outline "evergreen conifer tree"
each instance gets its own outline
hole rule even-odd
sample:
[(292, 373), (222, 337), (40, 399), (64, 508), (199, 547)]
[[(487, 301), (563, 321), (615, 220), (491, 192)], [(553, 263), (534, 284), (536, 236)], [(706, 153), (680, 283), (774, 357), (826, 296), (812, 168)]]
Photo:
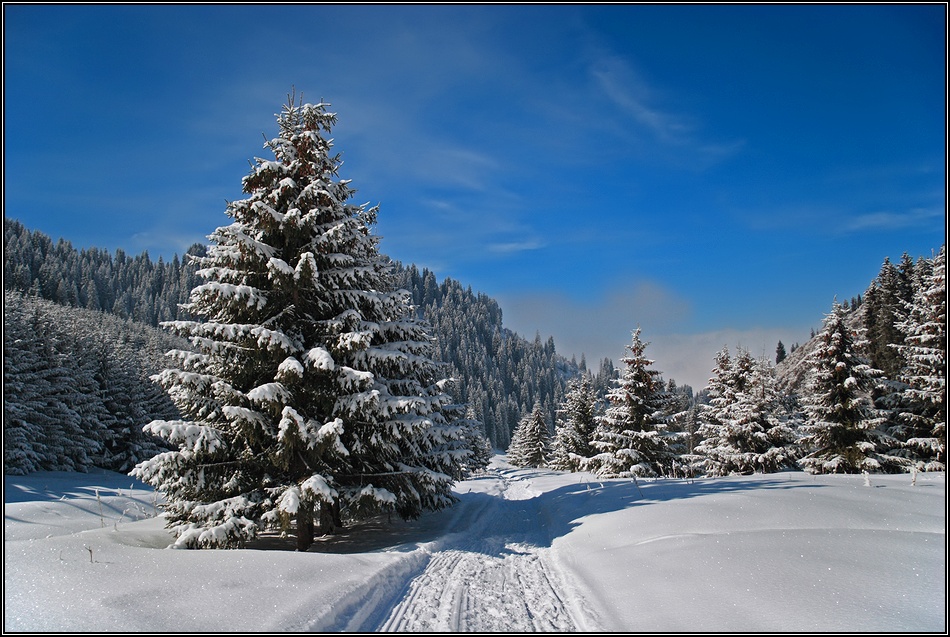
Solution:
[(193, 341), (194, 351), (172, 351), (179, 364), (155, 376), (181, 410), (182, 421), (155, 420), (145, 427), (179, 448), (139, 464), (133, 474), (167, 494), (167, 522), (182, 547), (232, 547), (251, 539), (264, 527), (296, 528), (298, 550), (306, 550), (313, 540), (315, 522), (326, 532), (341, 524), (345, 515), (355, 517), (378, 511), (394, 511), (406, 519), (451, 504), (453, 476), (460, 473), (451, 430), (440, 411), (449, 401), (430, 354), (432, 344), (425, 325), (418, 321), (405, 291), (391, 289), (391, 264), (378, 252), (378, 238), (370, 234), (378, 209), (347, 203), (355, 191), (337, 175), (341, 161), (328, 137), (337, 117), (323, 104), (298, 103), (292, 94), (278, 118), (279, 135), (265, 144), (276, 159), (258, 159), (242, 185), (249, 198), (227, 204), (233, 223), (216, 229), (206, 256), (196, 258), (203, 281), (193, 289), (186, 310), (197, 319), (165, 324)]
[(835, 302), (818, 335), (819, 342), (812, 359), (814, 370), (809, 394), (805, 398), (806, 419), (803, 425), (802, 448), (808, 454), (799, 461), (806, 471), (812, 473), (855, 473), (864, 471), (875, 472), (899, 470), (907, 461), (880, 451), (893, 448), (895, 442), (878, 429), (884, 420), (874, 408), (869, 394), (881, 372), (873, 368), (857, 353), (862, 343), (845, 322), (846, 312), (842, 306)]
[(947, 339), (946, 288), (945, 259), (946, 248), (944, 244), (932, 261), (932, 265), (921, 279), (912, 300), (907, 307), (907, 318), (897, 325), (904, 335), (904, 343), (896, 346), (903, 360), (902, 378), (908, 385), (905, 393), (912, 407), (900, 415), (903, 425), (900, 437), (904, 446), (925, 470), (944, 471), (946, 461), (946, 424), (947, 408), (946, 395)]
[(732, 359), (725, 348), (717, 357), (716, 375), (708, 388), (711, 402), (703, 408), (703, 424), (700, 431), (704, 441), (695, 449), (704, 458), (702, 464), (706, 475), (721, 475), (775, 472), (794, 463), (794, 449), (795, 433), (778, 418), (780, 403), (775, 383), (774, 369), (767, 360), (754, 360), (748, 351), (740, 348)]
[(567, 394), (559, 412), (552, 449), (551, 467), (558, 470), (571, 471), (579, 471), (582, 464), (596, 453), (591, 444), (597, 421), (597, 399), (590, 374), (585, 371), (581, 376), (571, 381)]
[(665, 430), (665, 385), (659, 372), (651, 368), (653, 361), (643, 356), (647, 345), (640, 338), (641, 329), (637, 328), (633, 333), (631, 344), (627, 346), (629, 354), (620, 360), (624, 363), (620, 378), (614, 380), (614, 386), (607, 396), (610, 405), (598, 422), (591, 445), (597, 453), (584, 464), (584, 469), (593, 471), (604, 477), (624, 477), (669, 475), (676, 455), (670, 450), (670, 441)]
[(536, 403), (531, 413), (522, 418), (512, 435), (512, 439), (507, 451), (507, 458), (510, 464), (517, 467), (530, 467), (534, 468), (545, 467), (549, 461), (550, 443), (550, 435), (541, 404)]
[(483, 425), (476, 417), (475, 409), (469, 405), (465, 418), (461, 424), (463, 428), (466, 449), (471, 453), (465, 464), (466, 476), (482, 472), (489, 464), (494, 454), (491, 443), (486, 434)]

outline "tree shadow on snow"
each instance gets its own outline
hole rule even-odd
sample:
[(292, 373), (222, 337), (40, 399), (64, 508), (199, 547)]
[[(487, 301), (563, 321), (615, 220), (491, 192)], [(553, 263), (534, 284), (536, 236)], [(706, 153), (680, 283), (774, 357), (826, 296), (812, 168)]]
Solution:
[[(442, 548), (482, 553), (494, 557), (525, 553), (525, 547), (546, 548), (579, 525), (584, 517), (664, 502), (734, 492), (823, 488), (822, 484), (809, 480), (801, 474), (788, 472), (752, 476), (691, 479), (599, 479), (589, 474), (576, 474), (579, 481), (536, 495), (526, 493), (525, 499), (507, 499), (501, 495), (480, 492), (460, 493), (460, 500), (454, 507), (425, 514), (417, 520), (407, 521), (396, 519), (376, 518), (341, 530), (340, 534), (319, 538), (311, 551), (344, 554), (383, 550), (413, 550), (420, 544), (439, 540)], [(546, 474), (521, 470), (507, 473), (513, 479), (538, 477)]]

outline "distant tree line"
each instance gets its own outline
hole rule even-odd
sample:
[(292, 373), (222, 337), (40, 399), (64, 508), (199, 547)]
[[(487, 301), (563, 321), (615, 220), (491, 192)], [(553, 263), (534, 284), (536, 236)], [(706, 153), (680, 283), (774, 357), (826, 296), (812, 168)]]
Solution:
[[(537, 405), (549, 422), (553, 419), (570, 380), (578, 375), (586, 364), (567, 359), (557, 354), (553, 337), (543, 341), (539, 335), (530, 341), (503, 327), (501, 308), (495, 300), (482, 293), (475, 293), (449, 277), (438, 283), (433, 272), (411, 265), (400, 269), (399, 284), (411, 292), (419, 313), (432, 327), (437, 340), (438, 358), (450, 366), (450, 375), (458, 379), (458, 401), (471, 405), (484, 426), (489, 438), (498, 449), (507, 448), (515, 425)], [(606, 360), (598, 377), (613, 374), (612, 364)], [(601, 387), (610, 381), (601, 377)]]
[[(17, 291), (64, 305), (106, 312), (153, 327), (164, 321), (180, 318), (179, 304), (184, 303), (197, 281), (194, 269), (188, 258), (180, 259), (177, 254), (167, 263), (160, 256), (157, 262), (152, 261), (146, 251), (134, 257), (117, 248), (114, 255), (107, 250), (92, 248), (78, 250), (62, 238), (55, 242), (42, 232), (28, 230), (20, 221), (4, 217), (4, 288)], [(202, 254), (206, 248), (195, 243), (185, 254)]]
[(933, 257), (911, 260), (906, 254), (897, 267), (887, 260), (863, 297), (841, 304), (835, 302), (822, 327), (806, 345), (787, 353), (780, 341), (776, 350), (777, 369), (768, 359), (756, 360), (741, 347), (732, 355), (726, 346), (717, 354), (710, 383), (692, 400), (678, 400), (644, 353), (646, 345), (636, 329), (621, 370), (604, 400), (592, 391), (589, 377), (573, 381), (551, 427), (541, 425), (542, 415), (537, 411), (520, 422), (507, 453), (515, 466), (545, 466), (569, 471), (588, 470), (605, 477), (750, 474), (800, 468), (813, 473), (943, 471), (946, 467), (946, 397), (947, 340), (945, 246)]

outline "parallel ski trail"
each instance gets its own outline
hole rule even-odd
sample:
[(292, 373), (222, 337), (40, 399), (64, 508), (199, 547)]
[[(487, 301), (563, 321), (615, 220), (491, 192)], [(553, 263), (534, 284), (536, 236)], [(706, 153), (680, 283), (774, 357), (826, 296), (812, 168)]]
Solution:
[(457, 529), (457, 539), (433, 554), (425, 569), (409, 583), (404, 597), (395, 605), (377, 631), (408, 632), (440, 631), (445, 632), (567, 632), (584, 630), (586, 623), (573, 608), (566, 594), (558, 571), (548, 563), (550, 538), (545, 537), (537, 502), (531, 499), (513, 500), (498, 497), (467, 528)]

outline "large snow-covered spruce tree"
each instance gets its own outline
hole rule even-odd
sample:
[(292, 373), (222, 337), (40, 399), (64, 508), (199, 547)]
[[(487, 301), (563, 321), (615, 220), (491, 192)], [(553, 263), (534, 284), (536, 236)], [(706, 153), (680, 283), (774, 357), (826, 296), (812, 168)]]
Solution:
[(887, 453), (896, 443), (879, 428), (885, 422), (874, 407), (869, 394), (881, 372), (873, 368), (859, 353), (863, 340), (847, 324), (845, 307), (835, 302), (818, 335), (819, 344), (813, 355), (814, 370), (805, 404), (806, 418), (800, 443), (807, 455), (798, 461), (808, 473), (846, 473), (894, 471), (907, 464), (905, 460)]
[(176, 402), (183, 420), (150, 422), (145, 428), (179, 447), (138, 465), (132, 473), (166, 494), (167, 521), (179, 547), (233, 547), (255, 537), (264, 528), (296, 529), (298, 550), (305, 550), (313, 541), (315, 523), (329, 531), (345, 517), (389, 510), (408, 519), (452, 503), (451, 486), (468, 454), (458, 443), (460, 432), (447, 423), (440, 410), (450, 402), (431, 354), (432, 343), (425, 325), (416, 319), (406, 292), (391, 289), (389, 261), (378, 251), (378, 237), (371, 233), (378, 208), (348, 203), (355, 191), (337, 175), (341, 161), (328, 136), (337, 119), (324, 103), (306, 105), (291, 95), (278, 117), (279, 135), (264, 144), (276, 158), (256, 160), (242, 187), (248, 198), (228, 204), (226, 212), (233, 222), (214, 231), (206, 256), (196, 258), (202, 282), (192, 290), (186, 309), (194, 319), (163, 324), (191, 340), (194, 350), (169, 352), (179, 363), (154, 377)]

